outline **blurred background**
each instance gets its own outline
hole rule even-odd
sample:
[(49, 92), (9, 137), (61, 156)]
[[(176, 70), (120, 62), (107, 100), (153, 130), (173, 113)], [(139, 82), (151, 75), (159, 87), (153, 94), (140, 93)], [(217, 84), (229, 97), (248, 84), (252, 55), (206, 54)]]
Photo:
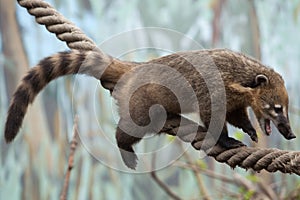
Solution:
[[(67, 168), (74, 115), (79, 114), (80, 135), (88, 136), (99, 135), (98, 139), (94, 141), (92, 149), (80, 143), (76, 150), (74, 167), (69, 187), (69, 199), (176, 199), (296, 199), (300, 197), (300, 178), (295, 175), (282, 174), (278, 172), (272, 174), (264, 172), (256, 173), (250, 170), (234, 169), (205, 157), (191, 147), (174, 163), (154, 173), (132, 173), (128, 170), (116, 170), (109, 166), (109, 161), (123, 166), (119, 156), (111, 156), (111, 145), (115, 145), (114, 134), (118, 116), (115, 113), (115, 105), (108, 92), (101, 87), (98, 81), (87, 77), (65, 77), (50, 83), (37, 98), (29, 110), (17, 139), (12, 144), (6, 145), (2, 134), (0, 138), (1, 151), (0, 158), (0, 199), (58, 199), (63, 185), (64, 175)], [(113, 54), (105, 44), (114, 36), (123, 32), (145, 27), (156, 27), (174, 30), (197, 42), (204, 48), (227, 48), (253, 56), (283, 75), (290, 97), (290, 118), (293, 129), (298, 138), (292, 141), (286, 141), (274, 128), (271, 136), (267, 137), (259, 133), (259, 147), (274, 147), (282, 149), (299, 150), (300, 126), (299, 122), (300, 110), (299, 85), (300, 59), (300, 0), (287, 1), (277, 0), (239, 0), (188, 0), (184, 1), (176, 0), (153, 1), (93, 0), (46, 0), (67, 18), (73, 22), (98, 44), (102, 43), (105, 51)], [(39, 60), (56, 52), (67, 50), (67, 46), (51, 34), (13, 0), (0, 0), (0, 134), (3, 133), (6, 114), (11, 96), (19, 81), (29, 68), (37, 64)], [(166, 54), (166, 51), (147, 50), (118, 56), (123, 59), (140, 61)], [(142, 142), (137, 148), (141, 150), (155, 148), (150, 144), (167, 143), (173, 139), (168, 136), (153, 137), (153, 143)], [(164, 36), (162, 41), (179, 50), (190, 49), (184, 43)], [(233, 136), (249, 145), (255, 145), (239, 130), (230, 127)], [(184, 148), (182, 143), (172, 143), (173, 148)], [(154, 177), (158, 177), (164, 185), (162, 188)], [(172, 191), (174, 196), (167, 194), (163, 187)], [(151, 32), (145, 32), (145, 37), (150, 37)], [(92, 106), (88, 98), (93, 97)], [(101, 137), (110, 138), (102, 141)], [(99, 123), (102, 128), (99, 133)], [(168, 157), (167, 153), (162, 157)]]

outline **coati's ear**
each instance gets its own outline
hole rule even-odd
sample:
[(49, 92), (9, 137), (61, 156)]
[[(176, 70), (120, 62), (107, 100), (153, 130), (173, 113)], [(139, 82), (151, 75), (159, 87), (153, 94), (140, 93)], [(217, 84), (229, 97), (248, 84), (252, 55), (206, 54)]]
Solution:
[(234, 83), (230, 85), (230, 88), (237, 92), (242, 93), (251, 93), (256, 87), (263, 86), (269, 84), (269, 80), (267, 76), (263, 74), (260, 74), (256, 76), (252, 82), (244, 84)]
[(269, 80), (267, 76), (263, 74), (260, 74), (255, 77), (255, 82), (254, 87), (257, 87), (263, 85), (267, 85), (269, 82)]

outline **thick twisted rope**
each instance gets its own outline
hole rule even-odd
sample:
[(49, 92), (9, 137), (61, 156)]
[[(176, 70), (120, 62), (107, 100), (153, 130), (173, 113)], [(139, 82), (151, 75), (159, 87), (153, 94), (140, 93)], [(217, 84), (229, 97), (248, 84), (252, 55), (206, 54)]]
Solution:
[[(204, 150), (208, 156), (213, 157), (217, 162), (225, 163), (234, 169), (237, 165), (238, 166), (245, 169), (252, 169), (257, 172), (264, 170), (270, 172), (274, 172), (279, 171), (283, 173), (292, 173), (300, 175), (300, 151), (291, 151), (281, 150), (273, 148), (256, 148), (244, 146), (238, 148), (230, 149), (226, 149), (218, 145), (213, 137), (208, 137), (212, 135), (207, 135), (206, 129), (200, 126), (194, 122), (185, 118), (174, 117), (167, 120), (161, 132), (167, 133), (171, 135), (176, 135), (182, 140), (186, 142), (190, 142), (195, 149), (200, 150)], [(185, 133), (177, 133), (180, 126), (185, 128)], [(199, 128), (197, 134), (188, 131), (190, 130), (195, 131), (195, 126)], [(209, 146), (214, 146), (210, 149)]]
[[(286, 151), (273, 148), (254, 148), (245, 146), (243, 147), (227, 150), (216, 146), (207, 154), (213, 157), (219, 162), (225, 163), (233, 168), (237, 166), (246, 169), (252, 169), (258, 172), (264, 169), (269, 172), (273, 172), (280, 171), (283, 173), (294, 173), (300, 176), (300, 152), (292, 151)], [(199, 148), (196, 143), (194, 146), (197, 150)]]
[(55, 34), (57, 38), (61, 40), (66, 42), (69, 48), (73, 49), (84, 50), (92, 50), (96, 48), (96, 44), (88, 37), (77, 27), (73, 23), (68, 20), (51, 6), (51, 5), (41, 0), (18, 0), (18, 2), (21, 6), (26, 8), (31, 15), (35, 16), (36, 22), (42, 25), (45, 25), (48, 31)]
[[(300, 175), (300, 152), (292, 151), (286, 151), (277, 149), (259, 148), (253, 148), (245, 146), (243, 147), (232, 149), (225, 149), (217, 145), (215, 145), (212, 149), (206, 150), (207, 155), (214, 157), (219, 162), (225, 163), (233, 168), (237, 166), (246, 169), (252, 169), (255, 171), (265, 170), (269, 172), (274, 172), (279, 171), (283, 173), (292, 173)], [(60, 41), (65, 41), (70, 49), (89, 50), (96, 48), (96, 44), (89, 38), (77, 27), (54, 9), (51, 5), (41, 0), (18, 0), (18, 2), (21, 6), (26, 8), (31, 15), (35, 16), (37, 23), (45, 25), (48, 31), (55, 34)], [(176, 118), (168, 120), (163, 131), (171, 135), (176, 134), (176, 131), (180, 125), (180, 118)], [(199, 150), (204, 142), (205, 137), (202, 137), (192, 144), (195, 149)], [(187, 133), (183, 135), (178, 136), (185, 141), (191, 142), (195, 134)], [(188, 120), (187, 122), (193, 126), (197, 125), (193, 122)], [(202, 132), (199, 134), (207, 134)]]

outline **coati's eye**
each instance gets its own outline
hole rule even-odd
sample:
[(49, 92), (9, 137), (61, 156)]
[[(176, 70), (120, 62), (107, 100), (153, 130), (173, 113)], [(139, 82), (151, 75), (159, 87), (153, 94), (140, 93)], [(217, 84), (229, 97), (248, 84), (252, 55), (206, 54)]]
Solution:
[(283, 107), (282, 106), (277, 104), (277, 105), (274, 106), (274, 111), (277, 113), (283, 112)]

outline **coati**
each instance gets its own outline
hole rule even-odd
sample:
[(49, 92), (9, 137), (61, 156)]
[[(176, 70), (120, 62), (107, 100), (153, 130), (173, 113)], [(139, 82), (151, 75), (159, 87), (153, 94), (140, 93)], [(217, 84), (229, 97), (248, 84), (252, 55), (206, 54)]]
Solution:
[[(120, 120), (116, 132), (116, 138), (124, 163), (130, 168), (135, 169), (137, 162), (137, 158), (132, 146), (140, 141), (146, 133), (153, 132), (159, 133), (169, 116), (178, 117), (182, 114), (197, 110), (204, 125), (203, 129), (208, 130), (209, 134), (220, 136), (216, 143), (225, 148), (235, 148), (244, 144), (228, 136), (226, 124), (229, 123), (241, 129), (250, 136), (253, 141), (258, 142), (256, 131), (251, 124), (247, 112), (248, 107), (252, 108), (262, 130), (268, 136), (271, 132), (271, 120), (282, 135), (289, 140), (295, 138), (290, 126), (288, 114), (288, 95), (282, 77), (272, 69), (265, 66), (258, 61), (243, 54), (226, 49), (213, 49), (209, 50), (190, 51), (176, 53), (140, 63), (122, 61), (112, 57), (98, 50), (94, 51), (84, 51), (74, 50), (53, 55), (44, 59), (25, 76), (14, 93), (8, 112), (5, 130), (5, 140), (10, 143), (18, 133), (28, 106), (39, 92), (51, 81), (59, 77), (72, 74), (85, 74), (100, 80), (103, 86), (111, 91), (112, 96), (116, 99), (119, 107)], [(207, 129), (211, 123), (221, 123), (221, 128), (219, 132)], [(189, 85), (195, 95), (197, 102), (193, 102), (191, 97), (184, 85)], [(216, 111), (219, 118), (211, 120), (212, 110)], [(171, 85), (178, 94), (174, 94), (166, 85)], [(225, 97), (219, 94), (223, 86)], [(186, 80), (180, 82), (178, 73)], [(225, 106), (225, 112), (221, 112), (222, 102)], [(211, 96), (218, 100), (212, 103)], [(212, 68), (217, 69), (214, 73)], [(162, 117), (166, 113), (166, 118)], [(220, 79), (217, 79), (219, 73)]]

